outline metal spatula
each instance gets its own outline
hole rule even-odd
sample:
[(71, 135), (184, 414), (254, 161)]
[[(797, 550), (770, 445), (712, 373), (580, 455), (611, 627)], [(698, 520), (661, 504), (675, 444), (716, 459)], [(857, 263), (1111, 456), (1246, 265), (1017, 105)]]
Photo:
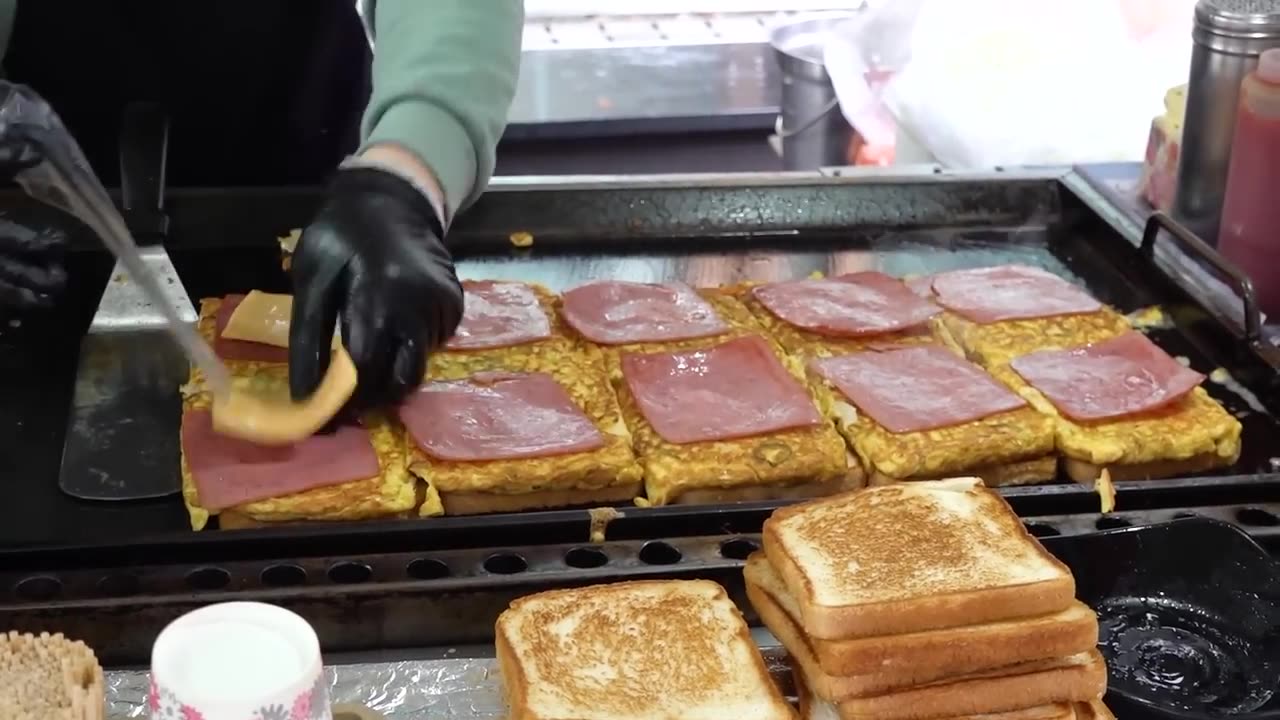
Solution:
[(95, 500), (131, 500), (169, 495), (178, 491), (180, 387), (187, 379), (191, 360), (203, 369), (214, 392), (225, 390), (229, 384), (228, 372), (196, 331), (197, 314), (162, 244), (167, 225), (162, 206), (167, 119), (155, 106), (133, 106), (126, 112), (121, 137), (124, 204), (143, 243), (140, 248), (73, 140), (55, 117), (39, 108), (0, 106), (0, 122), (20, 126), (41, 147), (45, 161), (15, 178), (31, 196), (73, 214), (92, 229), (118, 259), (82, 346), (60, 475), (60, 488), (74, 497)]

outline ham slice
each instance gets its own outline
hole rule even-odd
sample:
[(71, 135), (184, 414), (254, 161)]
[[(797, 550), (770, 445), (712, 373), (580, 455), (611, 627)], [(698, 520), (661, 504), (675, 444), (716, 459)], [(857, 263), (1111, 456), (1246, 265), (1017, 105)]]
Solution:
[(931, 299), (933, 296), (932, 284), (935, 276), (931, 274), (912, 277), (904, 281), (907, 287), (914, 293), (922, 298)]
[(1090, 313), (1101, 309), (1102, 305), (1087, 293), (1059, 277), (1040, 269), (1017, 264), (941, 273), (933, 276), (932, 289), (939, 304), (973, 322), (984, 324), (1008, 320), (1049, 317)]
[(789, 324), (821, 334), (833, 336), (858, 336), (889, 333), (917, 326), (939, 313), (940, 309), (911, 292), (901, 281), (879, 272), (859, 272), (832, 279), (810, 279), (761, 285), (752, 289), (753, 296), (772, 313)]
[(1014, 359), (1011, 364), (1014, 370), (1043, 395), (1066, 417), (1079, 421), (1094, 421), (1112, 419), (1157, 410), (1183, 398), (1202, 382), (1205, 376), (1186, 367), (1168, 355), (1140, 332), (1129, 332), (1117, 337), (1075, 349), (1039, 351)]
[(382, 471), (366, 430), (357, 426), (341, 426), (333, 433), (313, 436), (294, 445), (266, 447), (220, 435), (214, 431), (211, 413), (206, 410), (188, 410), (183, 416), (182, 431), (183, 454), (196, 484), (200, 505), (213, 512), (255, 501), (284, 496), (317, 488), (376, 477)]
[(726, 332), (729, 328), (717, 315), (714, 308), (692, 288), (682, 283), (650, 284), (616, 281), (601, 281), (580, 286), (563, 293), (563, 315), (567, 323), (590, 341), (606, 345), (618, 345), (646, 342), (662, 342), (714, 336)]
[(288, 349), (261, 343), (223, 338), (222, 334), (236, 309), (244, 299), (244, 295), (233, 294), (224, 297), (216, 315), (216, 334), (214, 344), (214, 353), (224, 360), (235, 361), (246, 361), (285, 364), (288, 362)]
[(812, 361), (812, 366), (862, 412), (891, 433), (910, 433), (957, 425), (1024, 407), (1025, 401), (976, 366), (938, 345), (922, 345), (880, 352), (865, 352)]
[(551, 327), (549, 319), (533, 289), (524, 283), (481, 281), (464, 281), (464, 314), (456, 333), (445, 346), (447, 350), (467, 350), (509, 347), (544, 340), (551, 337)]
[(707, 349), (671, 353), (623, 354), (622, 365), (625, 381), (640, 410), (659, 436), (673, 444), (727, 440), (764, 435), (780, 431), (817, 425), (823, 422), (807, 391), (784, 367), (765, 341), (758, 336), (747, 336)]
[(605, 446), (602, 434), (555, 379), (546, 374), (481, 373), (460, 381), (438, 381), (424, 384), (403, 403), (399, 410), (400, 418), (420, 449), (429, 456), (444, 461), (473, 462), (553, 456), (592, 451)]

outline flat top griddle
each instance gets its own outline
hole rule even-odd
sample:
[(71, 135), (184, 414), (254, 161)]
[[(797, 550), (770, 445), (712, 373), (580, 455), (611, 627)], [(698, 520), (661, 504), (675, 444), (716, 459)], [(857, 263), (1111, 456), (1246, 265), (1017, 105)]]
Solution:
[[(681, 279), (700, 285), (778, 279), (872, 268), (899, 275), (1012, 262), (1041, 266), (1079, 283), (1124, 313), (1159, 304), (1174, 322), (1149, 333), (1161, 346), (1203, 372), (1223, 367), (1232, 380), (1205, 387), (1244, 423), (1243, 457), (1233, 468), (1206, 476), (1123, 485), (1121, 508), (1265, 501), (1279, 497), (1280, 387), (1268, 348), (1245, 340), (1243, 330), (1216, 318), (1108, 223), (1109, 206), (1058, 171), (1046, 173), (859, 178), (775, 177), (500, 184), (459, 221), (451, 236), (463, 277), (529, 280), (560, 290), (598, 277), (646, 281)], [(585, 514), (575, 511), (192, 533), (178, 497), (132, 503), (95, 503), (74, 500), (58, 491), (56, 480), (80, 334), (87, 325), (111, 265), (82, 229), (71, 225), (78, 250), (72, 260), (73, 293), (55, 313), (16, 324), (0, 320), (0, 563), (36, 557), (11, 551), (43, 545), (67, 562), (123, 563), (158, 551), (202, 556), (324, 553), (354, 546), (393, 546), (399, 539), (428, 537), (442, 547), (495, 541), (554, 542), (570, 534), (580, 536)], [(253, 289), (287, 290), (276, 238), (305, 223), (321, 196), (314, 190), (210, 191), (173, 192), (169, 253), (193, 299)], [(1019, 511), (1041, 514), (1094, 511), (1097, 497), (1081, 486), (1062, 484), (1007, 490)], [(767, 512), (769, 505), (632, 509), (627, 514), (649, 515), (670, 533), (694, 515)], [(0, 206), (10, 218), (47, 223), (71, 223), (12, 195), (0, 197)], [(516, 249), (508, 240), (514, 232), (530, 232), (535, 239), (532, 249)]]

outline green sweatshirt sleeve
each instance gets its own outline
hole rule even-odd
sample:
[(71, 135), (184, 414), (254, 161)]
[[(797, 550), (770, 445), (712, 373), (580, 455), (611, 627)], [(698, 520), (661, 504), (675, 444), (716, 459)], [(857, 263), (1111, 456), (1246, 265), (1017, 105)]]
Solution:
[(374, 37), (372, 96), (363, 118), (363, 147), (378, 143), (396, 143), (412, 151), (432, 170), (443, 187), (449, 217), (473, 202), (484, 190), (494, 171), (496, 148), (505, 126), (517, 83), (523, 28), (523, 0), (378, 0), (367, 5), (365, 19)]

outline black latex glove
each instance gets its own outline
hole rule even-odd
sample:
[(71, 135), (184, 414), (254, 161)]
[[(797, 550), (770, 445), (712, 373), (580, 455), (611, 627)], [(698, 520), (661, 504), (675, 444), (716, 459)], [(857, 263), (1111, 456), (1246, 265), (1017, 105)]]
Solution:
[(340, 170), (329, 187), (327, 200), (310, 226), (303, 231), (292, 259), (294, 296), (290, 334), (290, 389), (295, 400), (311, 395), (327, 369), (336, 317), (340, 317), (343, 343), (357, 366), (359, 384), (350, 406), (359, 409), (395, 404), (422, 382), (427, 352), (438, 348), (453, 334), (463, 315), (463, 293), (449, 253), (442, 242), (442, 226), (427, 198), (409, 182), (389, 172), (368, 167)]
[[(5, 220), (0, 220), (0, 308), (24, 309), (50, 306), (65, 284), (66, 276), (62, 263), (66, 240), (65, 235), (57, 229), (45, 229), (37, 232)], [(36, 140), (37, 135), (52, 125), (61, 126), (56, 116), (44, 100), (26, 86), (0, 81), (0, 175), (11, 181), (18, 173), (38, 165), (43, 159)]]
[(15, 309), (45, 308), (51, 306), (65, 285), (66, 277), (63, 261), (66, 239), (61, 230), (45, 229), (38, 232), (0, 218), (0, 307)]

